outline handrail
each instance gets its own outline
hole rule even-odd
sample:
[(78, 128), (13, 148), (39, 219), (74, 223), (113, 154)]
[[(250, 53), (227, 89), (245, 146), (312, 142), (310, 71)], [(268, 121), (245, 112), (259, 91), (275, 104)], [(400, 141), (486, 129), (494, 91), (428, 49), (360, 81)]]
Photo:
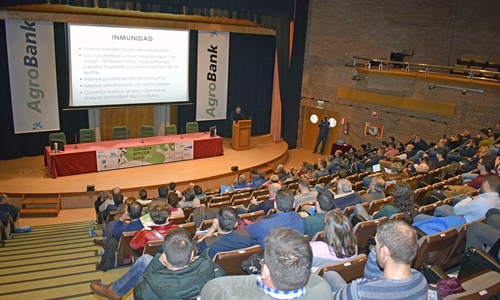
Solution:
[[(458, 69), (463, 72), (467, 74), (468, 79), (472, 81), (475, 75), (484, 75), (485, 74), (492, 75), (497, 78), (486, 78), (493, 80), (498, 81), (500, 76), (500, 72), (493, 71), (462, 68), (446, 66), (427, 64), (396, 61), (377, 59), (366, 58), (357, 56), (353, 56), (353, 66), (356, 66), (357, 60), (364, 60), (368, 62), (364, 65), (370, 70), (373, 62), (378, 63), (378, 70), (383, 70), (383, 66), (391, 64), (396, 65), (404, 65), (405, 73), (409, 73), (411, 68), (412, 67), (423, 68), (425, 75), (429, 75), (431, 69), (436, 69), (452, 71)], [(483, 76), (481, 79), (485, 79)]]

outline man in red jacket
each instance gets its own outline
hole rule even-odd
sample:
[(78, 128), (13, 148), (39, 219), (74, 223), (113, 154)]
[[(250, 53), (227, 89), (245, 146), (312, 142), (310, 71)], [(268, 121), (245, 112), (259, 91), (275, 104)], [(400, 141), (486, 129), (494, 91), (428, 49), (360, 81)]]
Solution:
[(150, 213), (151, 218), (155, 224), (149, 228), (145, 228), (141, 230), (136, 232), (130, 243), (131, 248), (137, 250), (142, 253), (145, 246), (148, 241), (157, 240), (162, 240), (169, 231), (174, 228), (178, 228), (179, 226), (175, 224), (170, 223), (168, 219), (171, 213), (171, 207), (169, 204), (160, 202), (152, 207)]

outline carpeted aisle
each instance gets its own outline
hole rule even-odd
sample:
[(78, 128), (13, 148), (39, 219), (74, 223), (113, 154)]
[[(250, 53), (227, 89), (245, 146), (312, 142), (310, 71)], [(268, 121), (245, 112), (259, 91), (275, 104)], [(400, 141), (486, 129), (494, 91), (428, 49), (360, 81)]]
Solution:
[[(53, 225), (33, 226), (33, 232), (14, 234), (14, 238), (6, 240), (6, 246), (0, 249), (0, 299), (102, 299), (92, 293), (89, 287), (90, 282), (99, 280), (107, 284), (117, 279), (127, 271), (128, 267), (111, 270), (107, 272), (97, 271), (96, 267), (100, 260), (100, 254), (101, 248), (94, 245), (92, 241), (94, 237), (89, 237), (89, 228), (94, 228), (99, 235), (103, 230), (91, 221), (83, 222)], [(124, 299), (133, 299), (133, 295), (129, 292)]]

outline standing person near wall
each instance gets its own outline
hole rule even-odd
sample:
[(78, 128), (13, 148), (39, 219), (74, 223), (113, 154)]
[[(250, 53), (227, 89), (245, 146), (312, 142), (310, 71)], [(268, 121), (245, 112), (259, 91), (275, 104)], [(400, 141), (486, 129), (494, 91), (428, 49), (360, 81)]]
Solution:
[(320, 121), (318, 125), (319, 129), (319, 133), (316, 142), (315, 147), (313, 153), (317, 153), (317, 150), (320, 143), (322, 143), (321, 149), (320, 153), (323, 154), (330, 127), (330, 123), (328, 121), (328, 116), (325, 116), (324, 120)]

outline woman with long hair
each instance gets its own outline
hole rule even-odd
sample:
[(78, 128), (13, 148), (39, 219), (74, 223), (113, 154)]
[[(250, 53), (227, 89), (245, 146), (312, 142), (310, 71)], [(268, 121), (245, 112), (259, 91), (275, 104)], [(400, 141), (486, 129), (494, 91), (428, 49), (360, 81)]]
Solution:
[(368, 215), (367, 211), (361, 204), (357, 204), (355, 208), (354, 213), (360, 215), (368, 220), (377, 219), (383, 217), (390, 218), (393, 214), (404, 213), (405, 214), (406, 220), (409, 224), (412, 224), (415, 213), (413, 207), (414, 207), (413, 198), (413, 192), (410, 185), (405, 182), (397, 182), (392, 193), (393, 198), (392, 204), (388, 204), (384, 206), (376, 213), (372, 216)]
[(357, 255), (357, 241), (353, 231), (352, 225), (348, 217), (341, 210), (332, 210), (327, 213), (324, 218), (324, 241), (314, 241), (310, 242), (311, 247), (313, 254), (313, 267), (317, 267), (337, 261), (341, 261), (349, 259)]

